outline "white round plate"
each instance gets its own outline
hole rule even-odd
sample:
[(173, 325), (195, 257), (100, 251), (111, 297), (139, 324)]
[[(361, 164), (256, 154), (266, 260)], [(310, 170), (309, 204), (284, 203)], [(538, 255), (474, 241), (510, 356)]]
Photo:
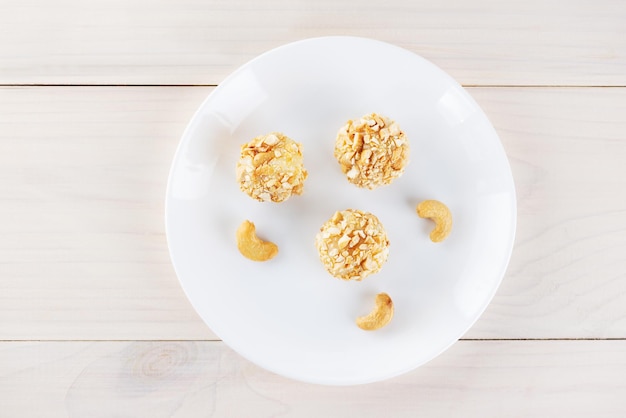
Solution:
[[(513, 247), (516, 219), (516, 200), (510, 167), (498, 137), (484, 113), (464, 89), (436, 66), (409, 51), (379, 41), (348, 37), (328, 37), (299, 41), (267, 52), (239, 68), (211, 93), (192, 119), (183, 136), (171, 169), (166, 200), (166, 229), (171, 258), (184, 291), (203, 320), (230, 347), (259, 366), (290, 378), (315, 383), (341, 385), (373, 382), (402, 374), (434, 358), (464, 334), (486, 308), (502, 279)], [(337, 130), (348, 120), (373, 112), (388, 116), (399, 124), (410, 142), (411, 160), (402, 177), (371, 192), (348, 183), (332, 153)], [(350, 207), (374, 213), (386, 228), (390, 242), (390, 256), (382, 271), (359, 282), (346, 282), (328, 275), (319, 260), (313, 240), (321, 225), (336, 211)], [(304, 162), (309, 174), (303, 193), (279, 204), (255, 202), (240, 190), (234, 174), (241, 144), (259, 135), (279, 130), (303, 145)], [(248, 261), (237, 250), (234, 231), (245, 218), (255, 222), (259, 235), (279, 245), (279, 255), (267, 263)], [(417, 216), (415, 206), (424, 199), (437, 199), (448, 205), (454, 217), (454, 227), (446, 242), (435, 244), (428, 239), (433, 223)], [(355, 318), (372, 310), (376, 293), (387, 292), (395, 303), (395, 316), (389, 325), (377, 331), (363, 331), (355, 325)]]

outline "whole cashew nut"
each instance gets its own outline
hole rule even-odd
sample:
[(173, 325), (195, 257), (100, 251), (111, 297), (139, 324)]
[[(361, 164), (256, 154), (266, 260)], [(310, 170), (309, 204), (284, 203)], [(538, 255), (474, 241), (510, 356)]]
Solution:
[(417, 205), (416, 212), (422, 218), (427, 218), (432, 219), (435, 223), (435, 228), (431, 231), (430, 236), (431, 241), (436, 242), (441, 242), (448, 236), (452, 228), (452, 216), (448, 207), (440, 201), (434, 200), (425, 200)]
[(376, 297), (375, 301), (376, 305), (375, 307), (368, 315), (359, 317), (356, 320), (357, 326), (364, 330), (376, 330), (382, 328), (390, 322), (394, 313), (394, 309), (393, 302), (387, 293), (379, 293)]
[(271, 242), (264, 241), (257, 237), (254, 223), (246, 220), (239, 227), (236, 232), (237, 244), (238, 248), (242, 255), (251, 260), (256, 261), (267, 261), (274, 257), (278, 254), (278, 246)]

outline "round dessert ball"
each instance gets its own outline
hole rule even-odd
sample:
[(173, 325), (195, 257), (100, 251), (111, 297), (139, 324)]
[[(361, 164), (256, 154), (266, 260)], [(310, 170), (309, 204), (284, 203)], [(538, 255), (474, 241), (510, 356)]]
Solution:
[(345, 280), (354, 280), (359, 281), (371, 274), (378, 272), (386, 261), (389, 253), (389, 241), (383, 226), (376, 216), (370, 213), (351, 209), (336, 212), (328, 221), (324, 223), (316, 237), (316, 245), (321, 262), (329, 273), (335, 277)]
[(308, 174), (303, 164), (302, 146), (281, 133), (276, 132), (260, 136), (241, 146), (241, 155), (236, 168), (236, 174), (240, 189), (256, 200), (264, 202), (283, 202), (292, 195), (300, 195), (303, 190), (304, 182)]
[(362, 188), (373, 189), (379, 186), (389, 184), (396, 178), (401, 176), (408, 162), (409, 154), (409, 145), (404, 133), (400, 129), (397, 123), (386, 117), (372, 113), (354, 121), (350, 119), (338, 132), (336, 140), (334, 154), (338, 161), (344, 174), (350, 182)]

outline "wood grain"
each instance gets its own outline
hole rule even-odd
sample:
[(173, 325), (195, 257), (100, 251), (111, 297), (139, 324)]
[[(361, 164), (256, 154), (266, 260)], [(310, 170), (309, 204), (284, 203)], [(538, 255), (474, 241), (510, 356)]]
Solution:
[(552, 338), (585, 337), (626, 337), (626, 243), (626, 159), (626, 89), (521, 89), (470, 89), (471, 93), (484, 109), (501, 137), (512, 167), (518, 199), (518, 222), (516, 244), (506, 277), (495, 299), (470, 335), (491, 338), (514, 337)]
[(165, 188), (170, 164), (183, 129), (198, 105), (208, 93), (208, 89), (131, 88), (0, 88), (0, 235), (0, 339), (76, 339), (175, 338), (213, 338), (188, 303), (174, 273), (169, 259), (163, 225)]
[(22, 417), (152, 417), (270, 417), (279, 416), (322, 417), (359, 416), (364, 418), (385, 416), (404, 417), (427, 416), (501, 417), (557, 416), (578, 417), (620, 417), (626, 409), (626, 380), (622, 377), (626, 366), (626, 341), (460, 341), (444, 354), (424, 366), (397, 378), (373, 384), (348, 387), (330, 387), (294, 382), (265, 371), (243, 359), (220, 342), (56, 342), (1, 343), (0, 348), (0, 402), (3, 416)]
[[(75, 340), (216, 339), (197, 317), (183, 294), (171, 266), (164, 236), (163, 205), (168, 169), (180, 136), (191, 115), (211, 89), (174, 87), (50, 87), (42, 88), (0, 88), (0, 235), (0, 340)], [(518, 235), (509, 270), (491, 306), (465, 337), (475, 338), (626, 338), (626, 279), (626, 165), (626, 88), (473, 88), (469, 90), (485, 110), (500, 135), (512, 166), (518, 194)]]
[(0, 5), (0, 84), (218, 84), (234, 69), (262, 52), (289, 42), (310, 37), (334, 35), (364, 36), (398, 44), (431, 60), (466, 85), (626, 85), (626, 8), (621, 0), (555, 2), (539, 0), (518, 2), (446, 0), (442, 2), (398, 0), (379, 2), (316, 0), (287, 1), (221, 0), (118, 0), (27, 2), (20, 0), (4, 0)]

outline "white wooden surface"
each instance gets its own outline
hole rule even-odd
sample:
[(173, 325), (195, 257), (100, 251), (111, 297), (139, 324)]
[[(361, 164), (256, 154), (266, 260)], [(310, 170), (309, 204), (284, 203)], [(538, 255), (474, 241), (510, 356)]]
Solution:
[(250, 364), (220, 342), (88, 342), (6, 343), (0, 346), (0, 356), (9, 363), (0, 373), (0, 391), (3, 417), (66, 417), (74, 418), (147, 417), (154, 418), (177, 417), (360, 417), (369, 418), (392, 417), (527, 417), (565, 417), (576, 416), (621, 417), (626, 409), (626, 380), (622, 377), (626, 364), (626, 341), (459, 341), (447, 354), (410, 373), (382, 383), (347, 387), (328, 387), (289, 381)]
[(370, 0), (93, 0), (1, 0), (0, 5), (0, 49), (3, 59), (0, 68), (0, 83), (113, 84), (217, 84), (232, 70), (262, 52), (287, 42), (310, 37), (330, 35), (349, 35), (370, 37), (394, 43), (414, 51), (431, 60), (464, 84), (521, 85), (626, 85), (626, 37), (624, 31), (626, 8), (621, 0), (575, 0), (566, 2), (538, 0), (510, 1), (490, 0), (387, 0), (383, 2)]
[[(45, 417), (364, 416), (513, 416), (626, 416), (626, 105), (626, 63), (626, 4), (620, 1), (524, 2), (469, 1), (418, 2), (296, 1), (153, 1), (0, 0), (0, 417)], [(200, 102), (223, 77), (240, 64), (267, 49), (300, 38), (331, 34), (368, 36), (396, 43), (429, 58), (464, 84), (486, 112), (501, 137), (512, 166), (518, 194), (518, 234), (509, 270), (492, 304), (463, 340), (423, 368), (386, 382), (349, 388), (331, 388), (297, 383), (263, 371), (230, 351), (198, 318), (183, 295), (169, 261), (163, 229), (163, 202), (169, 165), (183, 129)]]

